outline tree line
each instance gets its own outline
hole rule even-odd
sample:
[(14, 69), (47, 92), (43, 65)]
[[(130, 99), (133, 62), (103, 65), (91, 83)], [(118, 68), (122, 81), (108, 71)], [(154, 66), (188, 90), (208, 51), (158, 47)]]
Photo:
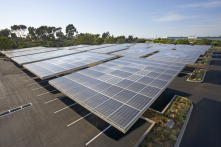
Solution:
[[(171, 40), (173, 39), (166, 39), (156, 38), (158, 39), (154, 39), (153, 42), (155, 43), (170, 44), (191, 44), (189, 40), (187, 39)], [(193, 41), (192, 44), (197, 45), (215, 45), (213, 46), (219, 45), (220, 47), (221, 43), (221, 40), (219, 40), (215, 41), (204, 38), (200, 40)]]
[(98, 34), (84, 33), (78, 33), (77, 29), (76, 28), (73, 24), (68, 24), (65, 29), (65, 33), (62, 32), (62, 28), (60, 27), (48, 26), (44, 25), (37, 28), (30, 26), (28, 27), (24, 25), (12, 25), (9, 30), (8, 28), (0, 30), (0, 49), (7, 49), (14, 48), (12, 49), (21, 48), (32, 47), (36, 46), (57, 47), (63, 47), (67, 46), (83, 44), (88, 45), (99, 45), (105, 43), (143, 43), (147, 41), (147, 40), (142, 38), (134, 37), (131, 34), (127, 37), (123, 36), (125, 35), (115, 37), (108, 32), (108, 31), (103, 33), (102, 35)]

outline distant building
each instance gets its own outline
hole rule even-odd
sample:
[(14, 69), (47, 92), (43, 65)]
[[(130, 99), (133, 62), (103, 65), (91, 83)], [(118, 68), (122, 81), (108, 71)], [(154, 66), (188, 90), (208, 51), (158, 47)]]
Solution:
[(184, 39), (188, 39), (188, 37), (184, 37), (180, 36), (182, 37), (162, 37), (163, 41), (164, 39), (177, 40)]

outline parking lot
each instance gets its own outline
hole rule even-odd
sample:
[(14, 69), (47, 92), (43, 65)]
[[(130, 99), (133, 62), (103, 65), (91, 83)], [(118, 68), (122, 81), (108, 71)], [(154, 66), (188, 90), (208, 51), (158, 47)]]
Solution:
[(139, 119), (131, 129), (125, 134), (122, 133), (84, 108), (79, 105), (72, 100), (61, 93), (48, 84), (48, 80), (41, 80), (23, 68), (17, 65), (9, 59), (5, 58), (1, 58), (0, 63), (1, 71), (0, 76), (1, 80), (0, 85), (0, 112), (18, 107), (28, 103), (32, 103), (32, 106), (4, 115), (0, 117), (0, 147), (15, 146), (54, 146), (66, 146), (64, 147), (73, 146), (134, 146), (137, 142), (152, 124), (144, 119)]
[[(18, 66), (13, 62), (6, 58), (1, 58), (0, 63), (0, 112), (24, 105), (28, 103), (32, 103), (32, 106), (20, 110), (0, 117), (0, 146), (4, 147), (11, 146), (66, 146), (130, 146), (134, 146), (140, 138), (147, 130), (151, 125), (151, 123), (140, 118), (133, 127), (125, 134), (122, 133), (85, 109), (58, 91), (48, 84), (47, 80), (41, 80), (23, 68)], [(220, 59), (213, 59), (208, 67), (206, 76), (203, 83), (195, 83), (185, 82), (189, 75), (184, 73), (179, 74), (176, 78), (162, 94), (185, 96), (193, 102), (194, 108), (183, 138), (180, 145), (181, 147), (190, 146), (221, 146), (221, 144), (219, 140), (221, 128), (218, 122), (220, 122), (219, 112), (221, 111), (220, 103), (221, 87), (221, 80), (220, 76), (221, 68)]]

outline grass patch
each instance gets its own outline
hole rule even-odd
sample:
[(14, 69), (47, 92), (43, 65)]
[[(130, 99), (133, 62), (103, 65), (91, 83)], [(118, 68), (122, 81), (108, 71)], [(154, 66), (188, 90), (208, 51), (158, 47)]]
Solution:
[[(183, 97), (179, 96), (177, 96), (169, 108), (164, 115), (159, 114), (153, 111), (148, 109), (143, 115), (143, 116), (152, 120), (156, 122), (156, 124), (145, 138), (141, 143), (139, 147), (173, 147), (175, 144), (183, 125), (189, 111), (190, 106), (191, 106), (190, 102)], [(165, 125), (167, 121), (172, 121), (176, 122), (172, 129), (169, 128), (165, 126)]]
[(201, 81), (205, 73), (205, 70), (203, 69), (198, 69), (196, 70), (195, 70), (189, 78), (188, 80), (193, 81)]

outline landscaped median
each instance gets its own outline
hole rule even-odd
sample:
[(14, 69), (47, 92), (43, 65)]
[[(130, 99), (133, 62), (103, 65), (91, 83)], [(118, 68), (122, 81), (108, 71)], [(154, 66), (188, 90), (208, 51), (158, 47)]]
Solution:
[(212, 53), (210, 52), (208, 52), (202, 57), (207, 58), (211, 58), (212, 57)]
[(209, 65), (210, 61), (207, 59), (202, 59), (204, 60), (200, 60), (195, 63), (197, 65)]
[(148, 109), (143, 115), (143, 116), (152, 120), (156, 123), (155, 125), (142, 142), (141, 141), (140, 147), (170, 147), (179, 146), (179, 144), (181, 140), (187, 124), (191, 113), (193, 108), (192, 104), (189, 100), (185, 98), (180, 96), (176, 96), (172, 103), (165, 113), (164, 114), (160, 114), (154, 111)]
[(206, 72), (204, 69), (197, 69), (193, 71), (193, 72), (187, 80), (187, 81), (192, 82), (203, 82)]

